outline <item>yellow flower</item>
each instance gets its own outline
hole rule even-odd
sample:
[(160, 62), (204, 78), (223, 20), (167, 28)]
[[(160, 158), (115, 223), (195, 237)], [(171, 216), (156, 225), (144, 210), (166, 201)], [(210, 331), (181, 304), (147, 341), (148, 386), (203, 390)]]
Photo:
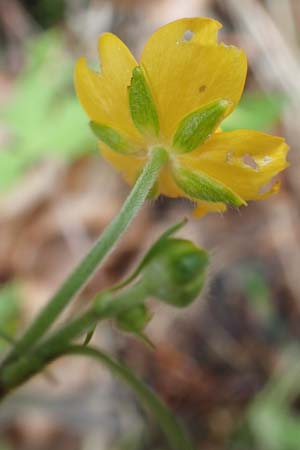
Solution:
[(220, 23), (209, 18), (179, 19), (159, 29), (147, 41), (138, 64), (124, 43), (111, 33), (105, 33), (99, 38), (100, 73), (91, 70), (83, 58), (78, 61), (75, 72), (76, 90), (81, 103), (91, 120), (92, 128), (99, 138), (102, 156), (122, 173), (125, 180), (131, 185), (135, 182), (147, 159), (151, 148), (158, 146), (165, 148), (169, 155), (169, 160), (162, 170), (155, 188), (155, 193), (173, 197), (186, 197), (197, 203), (196, 214), (201, 215), (209, 211), (224, 211), (228, 205), (239, 206), (250, 200), (257, 200), (265, 198), (279, 189), (278, 182), (269, 187), (272, 178), (289, 165), (286, 160), (288, 146), (282, 138), (248, 130), (221, 132), (220, 122), (231, 113), (240, 99), (244, 86), (247, 69), (246, 54), (240, 49), (217, 42), (217, 35)]

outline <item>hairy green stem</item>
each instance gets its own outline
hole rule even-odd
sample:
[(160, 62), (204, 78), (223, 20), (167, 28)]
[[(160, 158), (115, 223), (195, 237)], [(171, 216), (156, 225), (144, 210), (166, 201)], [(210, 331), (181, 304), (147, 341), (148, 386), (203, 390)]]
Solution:
[[(27, 370), (28, 378), (44, 370), (47, 365), (62, 356), (69, 354), (74, 354), (91, 357), (97, 360), (103, 364), (132, 388), (144, 404), (157, 419), (170, 445), (173, 450), (195, 450), (185, 432), (171, 412), (149, 387), (142, 382), (131, 370), (119, 362), (114, 361), (110, 356), (95, 348), (78, 345), (69, 345), (65, 343), (61, 343), (61, 347), (51, 348), (45, 345), (42, 353), (33, 353), (25, 356), (19, 359), (18, 366), (21, 370), (15, 371), (13, 366), (7, 374), (10, 378), (6, 380), (12, 390), (12, 383), (19, 385), (19, 381), (15, 375), (24, 374)], [(3, 384), (0, 384), (0, 393), (3, 398)]]
[(195, 449), (182, 427), (172, 413), (147, 385), (146, 385), (126, 366), (114, 360), (107, 354), (95, 348), (79, 346), (71, 346), (66, 351), (66, 353), (87, 356), (94, 358), (106, 366), (113, 373), (127, 383), (132, 388), (143, 403), (151, 412), (156, 418), (170, 445), (173, 450), (195, 450)]
[[(143, 282), (139, 282), (125, 291), (118, 294), (108, 293), (97, 296), (92, 306), (88, 310), (59, 329), (51, 334), (46, 340), (41, 341), (39, 345), (33, 349), (36, 356), (43, 356), (43, 353), (50, 354), (54, 354), (64, 345), (70, 344), (73, 339), (77, 338), (86, 333), (100, 321), (106, 319), (113, 318), (120, 314), (137, 305), (143, 303), (148, 293), (144, 286)], [(15, 372), (17, 372), (17, 362), (15, 362)], [(13, 378), (10, 374), (9, 380), (11, 383)], [(8, 370), (9, 366), (5, 369)]]
[(98, 240), (86, 256), (79, 264), (62, 285), (56, 293), (42, 310), (35, 320), (25, 333), (15, 345), (2, 364), (4, 366), (34, 346), (45, 333), (55, 320), (70, 302), (74, 295), (80, 291), (95, 271), (99, 265), (112, 249), (130, 224), (143, 204), (155, 182), (163, 165), (165, 164), (168, 158), (167, 153), (163, 148), (157, 147), (152, 150), (151, 155), (149, 159), (126, 201), (118, 214), (104, 231)]
[(87, 332), (101, 320), (114, 317), (139, 304), (143, 303), (148, 293), (142, 282), (140, 282), (125, 291), (117, 294), (107, 292), (96, 297), (93, 304), (87, 311), (52, 333), (49, 337), (42, 341), (30, 351), (3, 367), (0, 376), (0, 385), (1, 389), (0, 398), (3, 398), (14, 389), (22, 384), (45, 367), (47, 363), (61, 353), (66, 346), (71, 344), (73, 339), (77, 338)]

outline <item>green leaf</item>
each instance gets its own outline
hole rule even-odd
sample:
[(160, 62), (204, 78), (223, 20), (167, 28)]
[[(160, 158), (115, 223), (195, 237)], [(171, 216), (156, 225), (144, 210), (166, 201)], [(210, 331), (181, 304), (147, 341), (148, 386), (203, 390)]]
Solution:
[(179, 153), (183, 153), (190, 152), (197, 148), (201, 144), (210, 136), (220, 123), (229, 104), (227, 100), (220, 99), (199, 109), (187, 115), (180, 123), (174, 136), (172, 146)]
[(299, 417), (297, 413), (297, 401), (299, 397), (299, 378), (300, 374), (299, 355), (299, 347), (295, 342), (291, 341), (290, 345), (285, 345), (282, 351), (274, 373), (262, 391), (255, 398), (248, 411), (248, 423), (255, 437), (258, 447), (262, 449), (283, 450), (298, 450), (300, 437)]
[(159, 122), (157, 110), (147, 81), (142, 67), (138, 66), (133, 69), (131, 83), (128, 89), (130, 110), (132, 119), (137, 129), (142, 133), (158, 136), (159, 132)]
[(0, 191), (7, 191), (35, 164), (46, 157), (53, 157), (67, 160), (71, 160), (85, 154), (96, 146), (86, 124), (86, 118), (75, 96), (73, 88), (73, 64), (67, 52), (63, 50), (62, 38), (58, 33), (48, 32), (39, 35), (26, 44), (26, 64), (13, 86), (13, 94), (4, 108), (1, 108), (0, 115), (4, 130), (7, 131), (8, 138), (0, 153)]
[(199, 171), (195, 172), (178, 166), (173, 168), (173, 174), (176, 182), (181, 189), (188, 195), (193, 198), (211, 202), (220, 202), (234, 206), (240, 206), (245, 204), (245, 201), (230, 189), (228, 188), (222, 183), (210, 177), (204, 173)]

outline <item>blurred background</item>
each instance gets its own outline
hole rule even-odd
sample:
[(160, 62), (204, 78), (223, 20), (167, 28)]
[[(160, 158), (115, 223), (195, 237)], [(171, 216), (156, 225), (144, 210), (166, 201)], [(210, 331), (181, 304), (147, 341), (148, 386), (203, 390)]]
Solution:
[[(300, 90), (300, 0), (89, 0), (0, 0), (0, 101), (0, 357), (8, 349), (4, 334), (14, 337), (21, 332), (119, 209), (129, 189), (98, 154), (96, 141), (89, 131), (86, 118), (75, 96), (72, 79), (74, 63), (79, 56), (86, 55), (92, 63), (97, 61), (97, 38), (103, 31), (112, 31), (125, 41), (137, 57), (150, 33), (163, 24), (181, 17), (210, 16), (223, 22), (220, 40), (244, 47), (250, 60), (245, 94), (237, 109), (224, 124), (224, 129), (251, 128), (284, 136), (292, 148), (288, 158), (293, 165), (282, 175), (283, 187), (277, 196), (222, 215), (210, 215), (199, 221), (191, 219), (181, 234), (209, 250), (212, 256), (208, 287), (200, 300), (184, 312), (153, 304), (154, 317), (146, 331), (157, 347), (154, 351), (108, 325), (99, 327), (94, 341), (128, 364), (152, 386), (185, 424), (199, 450), (300, 450), (300, 277), (300, 179), (299, 128)], [(51, 377), (45, 374), (35, 378), (6, 401), (0, 410), (0, 450), (164, 450), (168, 448), (154, 419), (146, 414), (130, 391), (91, 361), (66, 358), (51, 366)], [(66, 314), (68, 316), (81, 309), (92, 294), (123, 277), (155, 238), (170, 225), (186, 214), (191, 217), (191, 205), (186, 201), (161, 198), (146, 205), (115, 252)]]

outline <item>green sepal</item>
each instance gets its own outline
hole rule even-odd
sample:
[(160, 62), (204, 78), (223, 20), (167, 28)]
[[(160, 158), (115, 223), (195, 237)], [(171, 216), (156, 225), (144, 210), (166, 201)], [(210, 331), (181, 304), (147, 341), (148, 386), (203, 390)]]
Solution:
[(151, 247), (148, 251), (144, 256), (138, 265), (129, 276), (128, 276), (122, 281), (114, 286), (109, 290), (110, 292), (118, 290), (126, 286), (136, 279), (140, 274), (145, 266), (159, 251), (165, 240), (181, 229), (187, 223), (187, 219), (185, 218), (168, 228), (158, 239)]
[(158, 136), (159, 132), (159, 122), (158, 115), (153, 97), (142, 67), (138, 66), (133, 69), (131, 83), (128, 89), (130, 110), (132, 119), (137, 129), (142, 133), (154, 136)]
[(178, 166), (173, 168), (173, 176), (178, 186), (189, 196), (195, 199), (203, 200), (209, 202), (219, 202), (238, 207), (247, 203), (233, 191), (220, 182), (200, 171), (193, 171)]
[(84, 340), (83, 345), (86, 346), (89, 344), (92, 339), (95, 332), (96, 326), (96, 325), (92, 327), (87, 333)]
[(116, 317), (116, 323), (119, 328), (124, 331), (129, 332), (136, 334), (141, 334), (147, 324), (148, 324), (152, 317), (147, 307), (143, 304), (131, 308), (127, 311)]
[(90, 127), (93, 132), (97, 137), (97, 138), (105, 144), (111, 149), (119, 153), (127, 154), (133, 151), (130, 145), (127, 141), (119, 132), (112, 128), (108, 126), (96, 123), (91, 121), (90, 123)]
[(184, 153), (193, 151), (209, 137), (218, 126), (224, 116), (224, 114), (229, 105), (228, 100), (219, 99), (189, 114), (181, 120), (173, 139), (173, 149), (179, 153)]

